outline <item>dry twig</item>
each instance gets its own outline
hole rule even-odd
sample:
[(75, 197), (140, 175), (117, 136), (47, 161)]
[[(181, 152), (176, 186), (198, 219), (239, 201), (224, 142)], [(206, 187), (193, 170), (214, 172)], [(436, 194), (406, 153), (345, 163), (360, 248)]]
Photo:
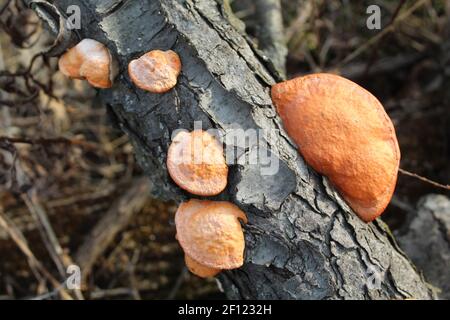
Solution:
[(91, 233), (78, 250), (75, 256), (75, 260), (82, 270), (82, 282), (84, 283), (91, 271), (94, 264), (98, 258), (110, 244), (114, 238), (129, 222), (132, 216), (141, 210), (149, 196), (150, 188), (150, 184), (147, 177), (142, 177), (133, 181), (127, 192), (115, 202), (104, 216), (93, 229)]

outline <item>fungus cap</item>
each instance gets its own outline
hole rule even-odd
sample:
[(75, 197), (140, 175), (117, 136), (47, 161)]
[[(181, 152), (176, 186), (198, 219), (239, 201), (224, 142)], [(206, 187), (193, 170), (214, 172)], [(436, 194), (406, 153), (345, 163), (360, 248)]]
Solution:
[(190, 257), (189, 255), (185, 254), (185, 262), (187, 267), (190, 272), (202, 278), (214, 277), (216, 275), (221, 272), (221, 269), (213, 268), (203, 265)]
[(175, 221), (177, 232), (177, 238), (185, 253), (194, 260), (207, 267), (219, 269), (233, 269), (242, 266), (244, 259), (244, 255), (245, 243), (243, 231), (239, 220), (247, 222), (246, 215), (238, 207), (231, 203), (223, 201), (204, 201), (192, 199), (181, 204), (178, 209), (175, 216)]
[(168, 151), (167, 162), (167, 166), (169, 174), (176, 184), (185, 190), (193, 194), (204, 196), (209, 196), (216, 195), (223, 191), (227, 185), (228, 173), (228, 169), (223, 152), (223, 147), (215, 137), (207, 132), (202, 130), (195, 130), (191, 132), (181, 131), (176, 135), (171, 144)]
[(289, 136), (294, 140), (307, 163), (320, 173), (327, 176), (350, 206), (363, 221), (370, 222), (381, 214), (389, 203), (395, 188), (400, 158), (400, 152), (393, 124), (379, 101), (370, 93), (355, 83), (340, 76), (329, 74), (313, 74), (273, 85), (271, 92), (273, 101)]
[(108, 88), (112, 86), (113, 79), (117, 74), (117, 65), (106, 46), (96, 40), (90, 39), (84, 39), (75, 46), (62, 55), (58, 61), (59, 69), (64, 75), (77, 79), (85, 79), (93, 86), (99, 88)]
[(158, 50), (155, 50), (148, 52), (139, 58), (131, 61), (128, 66), (128, 70), (131, 80), (140, 88), (155, 93), (163, 93), (168, 91), (176, 85), (178, 76), (179, 76), (181, 69), (181, 61), (177, 53), (171, 50), (164, 51)]

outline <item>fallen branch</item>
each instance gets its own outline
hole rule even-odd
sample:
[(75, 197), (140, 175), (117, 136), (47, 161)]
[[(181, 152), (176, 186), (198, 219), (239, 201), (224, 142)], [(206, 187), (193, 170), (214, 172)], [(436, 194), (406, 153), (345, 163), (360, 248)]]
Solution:
[[(163, 199), (172, 199), (180, 203), (190, 197), (172, 182), (166, 170), (166, 155), (173, 131), (182, 128), (192, 130), (195, 121), (201, 121), (203, 129), (216, 128), (225, 135), (231, 126), (247, 130), (262, 130), (267, 136), (276, 131), (276, 141), (264, 141), (265, 151), (279, 161), (278, 170), (272, 175), (264, 175), (264, 163), (252, 164), (238, 160), (258, 156), (258, 145), (240, 147), (225, 141), (225, 147), (240, 149), (230, 160), (228, 189), (218, 198), (232, 201), (248, 214), (249, 222), (245, 227), (246, 253), (245, 264), (242, 268), (221, 273), (219, 278), (228, 297), (251, 299), (393, 299), (409, 298), (430, 299), (434, 297), (433, 292), (397, 246), (386, 226), (379, 220), (366, 225), (349, 209), (326, 179), (316, 173), (308, 167), (285, 133), (273, 107), (269, 93), (270, 86), (275, 82), (274, 77), (246, 39), (230, 24), (214, 0), (199, 0), (129, 1), (118, 7), (113, 6), (121, 1), (99, 0), (57, 0), (57, 6), (63, 13), (68, 5), (79, 4), (83, 18), (81, 35), (102, 41), (117, 58), (123, 72), (111, 90), (101, 91), (100, 97), (109, 105), (122, 129), (130, 136), (138, 161), (152, 182), (152, 194)], [(172, 49), (180, 55), (183, 66), (176, 88), (164, 94), (151, 94), (138, 89), (132, 85), (125, 71), (130, 60), (151, 49)], [(373, 287), (368, 283), (373, 274), (369, 270), (375, 270), (379, 286)], [(98, 227), (102, 238), (110, 238), (104, 227)], [(90, 267), (94, 259), (78, 259)], [(96, 250), (97, 245), (85, 245), (83, 250)], [(113, 225), (114, 220), (102, 225)], [(108, 241), (92, 240), (102, 244)]]
[(280, 0), (256, 0), (254, 3), (256, 10), (255, 14), (258, 20), (258, 28), (257, 32), (258, 34), (259, 46), (273, 63), (274, 66), (280, 74), (284, 77), (286, 76), (286, 57), (288, 52), (286, 42)]

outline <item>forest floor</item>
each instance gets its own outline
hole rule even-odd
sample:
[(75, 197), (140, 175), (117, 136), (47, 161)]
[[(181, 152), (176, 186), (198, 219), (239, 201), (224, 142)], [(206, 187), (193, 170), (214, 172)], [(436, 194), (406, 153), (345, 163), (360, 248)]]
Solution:
[[(30, 73), (11, 74), (26, 70), (36, 53), (48, 44), (49, 40), (34, 13), (21, 7), (20, 1), (11, 1), (10, 5), (0, 12), (0, 254), (0, 299), (31, 298), (59, 298), (56, 282), (63, 282), (64, 272), (60, 266), (67, 266), (99, 220), (131, 188), (142, 173), (135, 161), (132, 147), (127, 138), (111, 121), (106, 107), (101, 104), (94, 90), (79, 80), (68, 80), (57, 71), (57, 59), (35, 58)], [(450, 75), (450, 6), (447, 1), (360, 1), (356, 4), (345, 1), (283, 0), (283, 9), (289, 53), (287, 64), (288, 77), (319, 71), (337, 72), (361, 84), (381, 100), (395, 125), (402, 153), (401, 168), (443, 183), (450, 182)], [(148, 198), (124, 229), (116, 235), (105, 251), (97, 259), (82, 293), (86, 299), (156, 299), (185, 298), (190, 299), (223, 297), (215, 281), (200, 279), (186, 272), (182, 252), (176, 240), (173, 219), (176, 205)], [(408, 214), (407, 208), (414, 207), (419, 198), (430, 193), (450, 194), (419, 180), (400, 174), (394, 198), (383, 217), (392, 229), (400, 229)], [(382, 15), (382, 30), (369, 30), (366, 26), (366, 8), (372, 4), (380, 5)], [(235, 5), (236, 15), (245, 21), (249, 34), (257, 33), (252, 5)]]

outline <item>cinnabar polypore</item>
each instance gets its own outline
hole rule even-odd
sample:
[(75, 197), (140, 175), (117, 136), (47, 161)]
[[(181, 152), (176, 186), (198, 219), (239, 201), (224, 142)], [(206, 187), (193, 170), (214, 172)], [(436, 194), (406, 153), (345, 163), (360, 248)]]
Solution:
[(327, 74), (313, 74), (273, 85), (271, 92), (273, 101), (289, 136), (294, 140), (307, 163), (320, 173), (328, 177), (353, 210), (366, 222), (372, 221), (382, 213), (390, 201), (395, 188), (400, 158), (400, 152), (393, 124), (381, 104), (372, 94), (353, 82), (337, 75)]
[(75, 46), (62, 55), (58, 61), (59, 69), (64, 75), (77, 79), (85, 79), (93, 86), (99, 88), (110, 88), (118, 70), (116, 62), (105, 45), (93, 39), (84, 39)]
[[(239, 208), (230, 202), (220, 201), (205, 201), (193, 199), (181, 204), (178, 209), (175, 216), (175, 222), (177, 234), (177, 238), (186, 255), (190, 269), (201, 276), (206, 276), (215, 272), (210, 268), (218, 270), (238, 268), (243, 265), (245, 244), (244, 236), (240, 221), (247, 222), (247, 217)], [(192, 264), (190, 260), (191, 259), (198, 264)]]
[(185, 263), (189, 271), (194, 274), (202, 278), (206, 278), (213, 277), (222, 271), (220, 270), (222, 269), (213, 268), (203, 265), (190, 257), (189, 255), (185, 254)]
[(141, 89), (154, 93), (163, 93), (168, 91), (174, 87), (177, 83), (177, 79), (181, 70), (181, 61), (177, 53), (171, 50), (166, 51), (156, 50), (148, 52), (139, 58), (131, 61), (128, 66), (128, 70), (131, 80)]
[(204, 196), (211, 196), (216, 195), (223, 191), (227, 184), (228, 174), (228, 169), (223, 152), (223, 147), (215, 137), (206, 131), (200, 130), (195, 130), (191, 132), (181, 131), (176, 135), (171, 144), (168, 151), (167, 162), (167, 166), (169, 174), (176, 184), (183, 189), (193, 194)]

